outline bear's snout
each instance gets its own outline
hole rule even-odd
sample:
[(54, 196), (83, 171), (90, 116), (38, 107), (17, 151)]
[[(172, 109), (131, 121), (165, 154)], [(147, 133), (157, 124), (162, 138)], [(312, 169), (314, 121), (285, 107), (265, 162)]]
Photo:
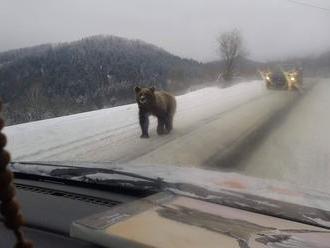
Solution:
[(141, 104), (145, 104), (147, 101), (146, 97), (145, 96), (141, 96), (139, 99), (139, 101)]

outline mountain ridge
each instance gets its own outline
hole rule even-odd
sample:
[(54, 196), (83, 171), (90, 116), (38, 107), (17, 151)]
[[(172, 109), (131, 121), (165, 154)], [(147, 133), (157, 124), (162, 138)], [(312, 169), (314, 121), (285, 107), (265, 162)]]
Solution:
[(18, 49), (0, 53), (0, 96), (5, 104), (6, 116), (10, 123), (18, 123), (85, 111), (120, 105), (134, 101), (133, 88), (137, 84), (175, 91), (185, 89), (194, 84), (211, 80), (210, 76), (206, 74), (202, 63), (189, 59), (182, 58), (172, 54), (159, 47), (140, 40), (131, 40), (115, 36), (98, 35), (71, 42), (52, 44), (45, 44), (32, 47)]
[[(14, 124), (88, 111), (130, 103), (135, 100), (133, 89), (135, 85), (154, 86), (159, 89), (169, 90), (174, 93), (186, 91), (190, 88), (202, 87), (206, 83), (216, 80), (224, 66), (221, 60), (204, 63), (192, 59), (182, 58), (169, 52), (162, 48), (138, 39), (131, 39), (110, 35), (97, 35), (70, 42), (52, 44), (48, 43), (35, 46), (0, 52), (0, 96), (5, 106), (5, 116), (8, 124)], [(316, 76), (330, 76), (330, 51), (314, 58), (300, 58), (288, 60), (287, 62), (303, 64), (306, 69), (305, 75)], [(258, 62), (245, 58), (240, 58), (235, 75), (247, 79), (254, 79), (258, 77), (257, 70), (267, 65), (266, 63)], [(281, 63), (284, 61), (274, 61), (271, 63)]]

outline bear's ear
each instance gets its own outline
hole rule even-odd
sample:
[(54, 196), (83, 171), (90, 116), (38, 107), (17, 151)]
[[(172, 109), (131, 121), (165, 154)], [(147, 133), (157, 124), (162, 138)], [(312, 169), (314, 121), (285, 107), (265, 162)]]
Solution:
[(137, 86), (134, 88), (135, 93), (139, 93), (141, 90), (141, 88)]
[(155, 90), (155, 87), (150, 87), (149, 89), (153, 94)]

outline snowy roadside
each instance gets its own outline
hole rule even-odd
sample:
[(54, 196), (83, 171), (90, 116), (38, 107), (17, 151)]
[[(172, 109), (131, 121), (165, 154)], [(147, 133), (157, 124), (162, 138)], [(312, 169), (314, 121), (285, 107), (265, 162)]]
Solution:
[[(188, 93), (177, 97), (178, 104), (178, 108), (175, 120), (175, 132), (171, 137), (165, 138), (156, 136), (154, 131), (156, 122), (152, 121), (150, 127), (152, 138), (148, 141), (143, 141), (138, 138), (140, 132), (138, 124), (137, 115), (138, 109), (136, 104), (132, 104), (106, 109), (50, 119), (22, 124), (7, 127), (4, 131), (8, 137), (9, 142), (7, 148), (12, 154), (13, 160), (43, 160), (50, 158), (57, 160), (102, 160), (119, 159), (111, 155), (111, 151), (119, 152), (120, 156), (127, 156), (129, 152), (140, 146), (152, 146), (159, 145), (190, 128), (191, 129), (196, 128), (209, 118), (223, 112), (242, 104), (254, 98), (269, 94), (265, 89), (262, 81), (254, 81), (237, 84), (232, 87), (223, 89), (216, 87), (210, 87)], [(80, 154), (93, 153), (88, 155), (88, 159)], [(103, 150), (100, 155), (97, 154), (98, 148)], [(105, 159), (104, 154), (109, 150), (109, 154)], [(62, 152), (66, 155), (61, 157)]]

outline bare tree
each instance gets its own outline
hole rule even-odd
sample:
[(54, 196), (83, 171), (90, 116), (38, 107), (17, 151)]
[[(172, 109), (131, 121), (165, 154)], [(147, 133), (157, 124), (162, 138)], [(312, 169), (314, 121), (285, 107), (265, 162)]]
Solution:
[(25, 94), (24, 101), (25, 99), (26, 115), (26, 121), (30, 121), (43, 119), (45, 114), (46, 110), (44, 105), (46, 104), (46, 99), (43, 94), (42, 89), (42, 87), (40, 83), (39, 84), (37, 83), (30, 87)]
[(224, 80), (227, 81), (231, 81), (233, 77), (236, 65), (239, 58), (245, 55), (245, 52), (243, 48), (243, 39), (240, 31), (236, 29), (234, 29), (234, 30), (222, 33), (217, 39), (218, 45), (218, 51), (224, 63), (224, 69), (221, 75)]

